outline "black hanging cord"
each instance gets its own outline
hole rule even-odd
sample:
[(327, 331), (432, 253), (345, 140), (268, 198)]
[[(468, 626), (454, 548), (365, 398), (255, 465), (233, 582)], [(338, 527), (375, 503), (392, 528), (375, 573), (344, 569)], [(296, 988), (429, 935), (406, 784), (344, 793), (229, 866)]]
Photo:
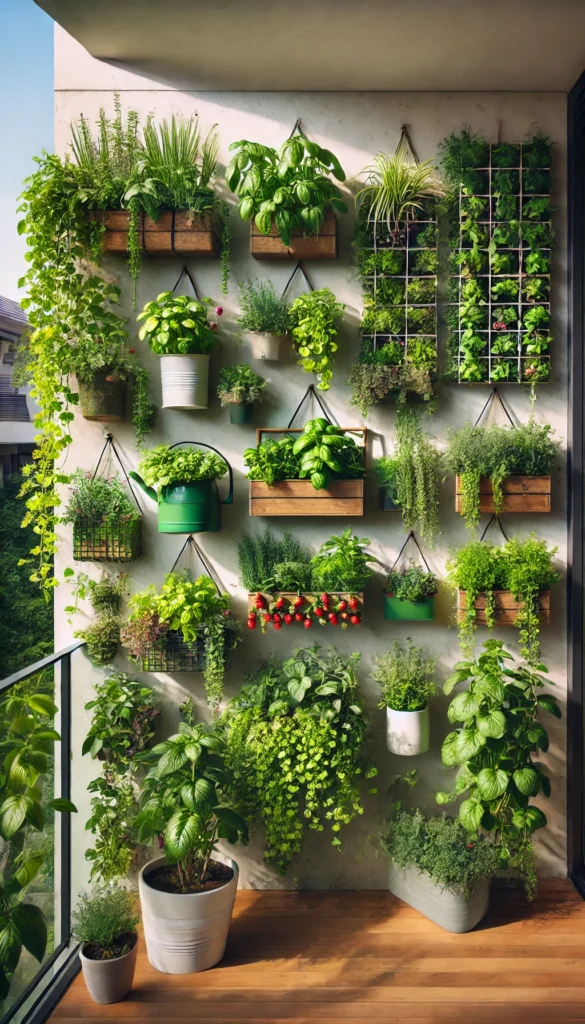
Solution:
[(483, 417), (492, 403), (497, 399), (511, 426), (515, 428), (516, 426), (497, 389), (498, 388), (493, 388), (481, 412), (474, 425), (474, 426), (478, 426)]
[(308, 287), (311, 292), (315, 290), (302, 264), (302, 260), (299, 260), (296, 265), (286, 284), (284, 289), (282, 293), (282, 297), (284, 297), (297, 272), (300, 270), (304, 277)]
[(431, 571), (427, 561), (413, 531), (410, 531), (396, 559), (391, 568), (391, 572), (398, 563), (408, 543), (412, 540), (416, 546), (427, 571), (430, 573)]
[(311, 395), (314, 400), (318, 403), (325, 417), (331, 425), (333, 424), (333, 420), (322, 400), (316, 391), (313, 384), (310, 384), (307, 389), (303, 397), (297, 406), (288, 424), (287, 429), (291, 428), (294, 422), (294, 421), (306, 399)]
[(117, 460), (121, 468), (126, 481), (127, 485), (137, 507), (141, 512), (141, 508), (121, 458), (114, 443), (113, 435), (107, 432), (105, 443), (100, 455), (94, 472), (92, 478), (92, 482), (96, 478), (101, 462), (109, 447)]
[(494, 521), (496, 521), (505, 540), (507, 542), (509, 539), (503, 527), (500, 518), (495, 512), (491, 517), (483, 532), (479, 541), (483, 541), (488, 531), (492, 525)]
[(201, 563), (205, 571), (215, 585), (218, 593), (221, 597), (222, 591), (217, 577), (211, 566), (206, 560), (200, 547), (199, 547), (192, 534), (190, 534), (185, 541), (172, 567), (171, 572), (174, 572), (177, 565), (183, 553), (187, 547), (193, 548)]
[(187, 276), (188, 279), (193, 289), (196, 299), (200, 301), (199, 293), (194, 280), (187, 266), (188, 265), (184, 265), (178, 278), (172, 290), (173, 295), (174, 294), (181, 281), (183, 276)]
[(301, 119), (299, 118), (298, 117), (293, 128), (289, 136), (289, 139), (292, 138), (297, 131), (301, 134), (302, 134)]

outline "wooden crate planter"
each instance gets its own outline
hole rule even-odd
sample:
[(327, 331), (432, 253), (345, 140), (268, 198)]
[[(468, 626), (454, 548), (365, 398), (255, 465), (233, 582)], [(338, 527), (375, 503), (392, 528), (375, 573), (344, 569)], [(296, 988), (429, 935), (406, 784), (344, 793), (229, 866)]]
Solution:
[[(141, 249), (151, 257), (168, 257), (217, 258), (220, 252), (220, 240), (212, 213), (192, 215), (187, 211), (161, 211), (159, 218), (156, 222), (144, 214), (139, 215), (139, 236)], [(106, 211), (95, 216), (103, 222), (105, 229), (102, 242), (103, 248), (106, 252), (123, 254), (128, 252), (128, 239), (129, 213), (125, 211)]]
[[(498, 627), (515, 625), (518, 613), (522, 606), (522, 602), (515, 601), (510, 591), (500, 590), (493, 591), (495, 599), (495, 626)], [(539, 610), (539, 621), (544, 624), (550, 624), (550, 591), (541, 591), (538, 598)], [(486, 595), (481, 593), (475, 601), (476, 617), (475, 621), (477, 625), (486, 625)], [(466, 591), (459, 590), (458, 595), (458, 621), (462, 622), (467, 605)]]
[(141, 519), (121, 520), (112, 522), (94, 523), (85, 518), (77, 518), (73, 524), (73, 560), (90, 561), (132, 562), (141, 555)]
[(326, 214), (318, 236), (304, 235), (302, 231), (292, 231), (290, 247), (285, 246), (280, 238), (275, 224), (273, 223), (269, 234), (265, 235), (259, 232), (252, 220), (250, 231), (250, 253), (256, 260), (298, 260), (302, 259), (315, 260), (336, 260), (338, 252), (338, 227), (337, 220), (333, 212), (329, 210)]
[[(501, 512), (512, 513), (547, 513), (551, 511), (551, 476), (509, 476), (502, 481), (503, 501)], [(479, 510), (483, 513), (495, 513), (491, 480), (483, 476), (480, 481), (480, 501)], [(462, 513), (462, 490), (461, 477), (456, 475), (456, 492), (455, 507), (457, 512)]]
[[(292, 479), (269, 485), (262, 481), (250, 480), (250, 491), (249, 512), (250, 516), (364, 516), (364, 478), (331, 480), (327, 487), (319, 490), (315, 489), (310, 480)], [(257, 444), (261, 443), (263, 434), (300, 434), (304, 432), (299, 428), (261, 428), (257, 430)], [(367, 428), (341, 428), (349, 433), (361, 435), (362, 439), (364, 467), (365, 468)]]
[[(327, 611), (337, 614), (337, 622), (331, 622), (326, 615), (318, 616), (313, 613), (313, 608), (324, 607), (321, 600), (322, 594), (317, 592), (261, 592), (265, 603), (265, 608), (256, 609), (256, 603), (259, 592), (248, 593), (248, 628), (255, 628), (256, 624), (260, 625), (262, 632), (266, 632), (267, 625), (274, 625), (274, 621), (264, 622), (263, 615), (278, 612), (283, 629), (289, 626), (302, 626), (305, 619), (310, 618), (314, 627), (323, 624), (330, 626), (340, 625), (342, 629), (360, 624), (351, 620), (351, 615), (358, 616), (361, 623), (363, 616), (364, 597), (363, 593), (337, 592), (332, 591), (327, 593), (329, 599)], [(281, 597), (285, 603), (281, 609), (276, 609), (275, 604)], [(284, 614), (293, 614), (292, 622), (285, 622), (283, 618)], [(339, 604), (345, 600), (348, 608), (337, 611)], [(301, 596), (303, 603), (294, 608), (294, 602)], [(347, 614), (345, 620), (341, 616), (342, 612)], [(294, 618), (295, 613), (302, 617), (298, 619)], [(250, 625), (251, 619), (256, 621), (254, 625)], [(352, 601), (353, 607), (349, 606)]]

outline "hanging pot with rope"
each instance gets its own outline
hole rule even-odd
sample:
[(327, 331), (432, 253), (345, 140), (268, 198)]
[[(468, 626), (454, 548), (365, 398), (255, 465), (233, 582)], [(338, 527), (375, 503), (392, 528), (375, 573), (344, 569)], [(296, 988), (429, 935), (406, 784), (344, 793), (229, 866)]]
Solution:
[[(383, 616), (385, 621), (431, 621), (434, 617), (434, 604), (436, 589), (436, 582), (413, 531), (411, 531), (391, 568), (386, 590), (383, 597)], [(420, 571), (419, 587), (433, 593), (422, 594), (414, 600), (394, 592), (391, 588), (395, 568), (399, 562), (406, 547), (411, 540), (416, 546), (425, 568), (425, 572)], [(402, 570), (406, 568), (403, 563)]]
[(96, 479), (102, 460), (108, 450), (118, 461), (136, 508), (133, 512), (128, 502), (127, 511), (114, 515), (104, 516), (102, 512), (98, 518), (87, 515), (76, 515), (73, 521), (73, 558), (77, 561), (103, 561), (132, 562), (141, 555), (141, 538), (142, 516), (139, 504), (111, 434), (107, 434), (104, 446), (92, 477), (92, 484)]
[(229, 494), (224, 500), (220, 498), (216, 478), (187, 481), (176, 480), (160, 486), (158, 492), (154, 487), (147, 485), (136, 471), (130, 471), (130, 477), (137, 482), (147, 496), (158, 504), (158, 532), (185, 534), (205, 532), (219, 532), (221, 528), (221, 505), (233, 503), (233, 470), (224, 455), (212, 446), (201, 442), (182, 441), (171, 445), (170, 449), (176, 448), (184, 444), (194, 444), (211, 450), (223, 459), (227, 467), (229, 475)]
[(88, 420), (104, 422), (124, 422), (126, 415), (128, 381), (117, 378), (112, 374), (106, 371), (97, 371), (89, 381), (77, 381), (82, 417)]

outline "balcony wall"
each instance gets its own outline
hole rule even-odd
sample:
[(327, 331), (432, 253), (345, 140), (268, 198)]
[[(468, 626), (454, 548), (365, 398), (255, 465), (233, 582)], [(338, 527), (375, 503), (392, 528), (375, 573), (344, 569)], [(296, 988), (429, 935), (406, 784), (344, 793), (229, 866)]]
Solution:
[[(120, 90), (124, 107), (158, 115), (198, 113), (204, 128), (217, 122), (221, 136), (220, 164), (226, 165), (229, 143), (242, 137), (278, 146), (300, 117), (307, 134), (336, 153), (351, 181), (379, 150), (393, 151), (405, 121), (420, 159), (434, 158), (441, 139), (466, 125), (494, 140), (501, 122), (504, 140), (521, 140), (534, 122), (556, 142), (553, 190), (557, 213), (557, 247), (554, 260), (552, 382), (541, 387), (534, 412), (538, 421), (551, 423), (564, 440), (566, 436), (567, 400), (566, 362), (567, 328), (565, 209), (566, 98), (564, 93), (474, 92), (220, 93), (181, 91), (95, 61), (61, 29), (56, 28), (56, 150), (67, 153), (70, 121), (83, 113), (93, 121), (102, 105), (112, 111), (112, 90)], [(378, 584), (368, 592), (365, 621), (358, 631), (333, 634), (339, 649), (362, 651), (362, 691), (371, 714), (379, 776), (379, 796), (366, 798), (367, 813), (345, 831), (343, 855), (332, 850), (325, 836), (312, 834), (293, 872), (301, 888), (386, 888), (385, 864), (375, 858), (369, 840), (384, 813), (389, 775), (416, 767), (421, 775), (420, 797), (434, 807), (433, 793), (447, 781), (440, 760), (440, 743), (448, 730), (445, 698), (439, 698), (432, 707), (432, 746), (429, 754), (417, 759), (392, 759), (385, 749), (383, 712), (377, 710), (377, 694), (370, 675), (373, 656), (386, 650), (395, 635), (425, 644), (438, 656), (440, 678), (444, 678), (459, 655), (450, 597), (441, 596), (438, 618), (431, 624), (384, 624)], [(242, 618), (246, 609), (246, 596), (237, 583), (237, 539), (243, 529), (259, 532), (266, 523), (247, 519), (248, 485), (244, 475), (243, 450), (255, 441), (254, 427), (229, 426), (227, 413), (213, 397), (208, 412), (162, 411), (149, 443), (212, 439), (235, 469), (235, 503), (223, 511), (223, 532), (201, 536), (201, 544)], [(249, 255), (248, 225), (233, 216), (233, 262), (228, 297), (221, 297), (218, 262), (193, 261), (189, 264), (201, 292), (221, 301), (225, 312), (220, 324), (224, 353), (212, 358), (211, 397), (220, 363), (250, 361), (249, 347), (236, 338), (237, 282), (252, 277), (270, 277), (281, 290), (290, 274), (290, 265), (255, 263)], [(340, 220), (340, 260), (310, 266), (314, 287), (330, 286), (347, 308), (332, 388), (326, 399), (341, 425), (362, 425), (361, 417), (349, 405), (350, 392), (343, 382), (357, 354), (360, 289), (351, 261), (352, 215)], [(550, 824), (537, 838), (538, 868), (544, 876), (565, 873), (565, 724), (554, 721), (548, 762), (554, 793), (546, 808)], [(131, 569), (134, 590), (162, 580), (178, 554), (182, 538), (157, 534), (154, 505), (145, 507), (144, 555)], [(267, 368), (273, 398), (257, 422), (269, 426), (285, 426), (311, 379), (291, 362)], [(385, 563), (392, 563), (405, 539), (397, 517), (377, 511), (375, 481), (369, 476), (366, 517), (351, 521), (357, 534), (371, 538), (371, 548)], [(561, 565), (566, 561), (566, 502), (564, 466), (554, 478), (552, 515), (508, 518), (508, 529), (515, 534), (534, 531), (558, 547)], [(448, 426), (477, 418), (488, 393), (486, 386), (466, 388), (442, 385), (439, 406), (428, 427), (443, 440)], [(566, 689), (565, 597), (562, 584), (553, 592), (551, 625), (542, 631), (542, 652), (558, 695), (564, 700)], [(291, 633), (266, 636), (247, 633), (225, 683), (228, 695), (237, 692), (245, 671), (270, 652), (285, 654), (308, 638)], [(98, 673), (88, 665), (74, 678), (74, 797), (79, 801), (94, 767), (79, 754), (89, 717), (82, 711)], [(201, 676), (147, 676), (160, 692), (162, 733), (176, 726), (178, 705), (190, 693), (206, 715)], [(451, 479), (442, 489), (441, 538), (429, 561), (441, 577), (449, 550), (469, 540), (462, 519), (454, 513), (454, 485)], [(77, 417), (73, 429), (74, 443), (68, 454), (68, 468), (94, 466), (104, 439), (101, 426)], [(181, 263), (145, 259), (138, 287), (138, 308), (158, 293), (175, 285)], [(238, 855), (244, 887), (293, 886), (293, 873), (279, 880), (263, 865), (260, 843), (256, 840)], [(366, 423), (372, 434), (371, 458), (381, 453), (382, 440), (392, 443), (395, 409), (384, 404), (373, 409)], [(306, 544), (316, 546), (347, 523), (338, 520), (312, 519), (289, 524)], [(74, 889), (88, 871), (82, 855), (88, 843), (83, 833), (84, 807), (74, 822)], [(122, 259), (111, 259), (104, 265), (122, 281), (124, 311), (130, 319), (131, 343), (136, 342), (130, 285)], [(62, 610), (69, 597), (65, 584), (56, 593), (56, 645), (60, 648), (70, 641), (72, 631)], [(113, 431), (130, 464), (139, 461), (130, 423)], [(528, 395), (518, 387), (508, 386), (505, 395), (520, 420), (529, 417)], [(138, 342), (140, 356), (151, 371), (153, 396), (160, 399), (159, 360)], [(64, 529), (56, 573), (72, 564), (69, 532)], [(515, 630), (500, 633), (517, 650)], [(210, 41), (221, 61), (221, 40)], [(128, 669), (128, 662), (120, 655), (116, 667)]]

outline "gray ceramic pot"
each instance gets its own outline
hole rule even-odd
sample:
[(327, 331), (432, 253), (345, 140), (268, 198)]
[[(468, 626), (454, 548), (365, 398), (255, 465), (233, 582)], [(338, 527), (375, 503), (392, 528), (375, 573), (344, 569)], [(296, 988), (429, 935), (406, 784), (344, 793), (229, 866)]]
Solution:
[(138, 939), (136, 939), (133, 948), (123, 956), (115, 959), (99, 961), (85, 957), (82, 947), (80, 951), (80, 957), (84, 979), (91, 998), (98, 1004), (107, 1004), (117, 1002), (123, 999), (132, 988), (135, 969), (138, 945)]
[(457, 933), (463, 933), (472, 930), (483, 918), (487, 912), (489, 901), (489, 881), (481, 881), (468, 898), (461, 894), (456, 894), (437, 885), (430, 877), (413, 866), (402, 869), (390, 861), (389, 868), (389, 888), (392, 893), (431, 920), (446, 930)]

